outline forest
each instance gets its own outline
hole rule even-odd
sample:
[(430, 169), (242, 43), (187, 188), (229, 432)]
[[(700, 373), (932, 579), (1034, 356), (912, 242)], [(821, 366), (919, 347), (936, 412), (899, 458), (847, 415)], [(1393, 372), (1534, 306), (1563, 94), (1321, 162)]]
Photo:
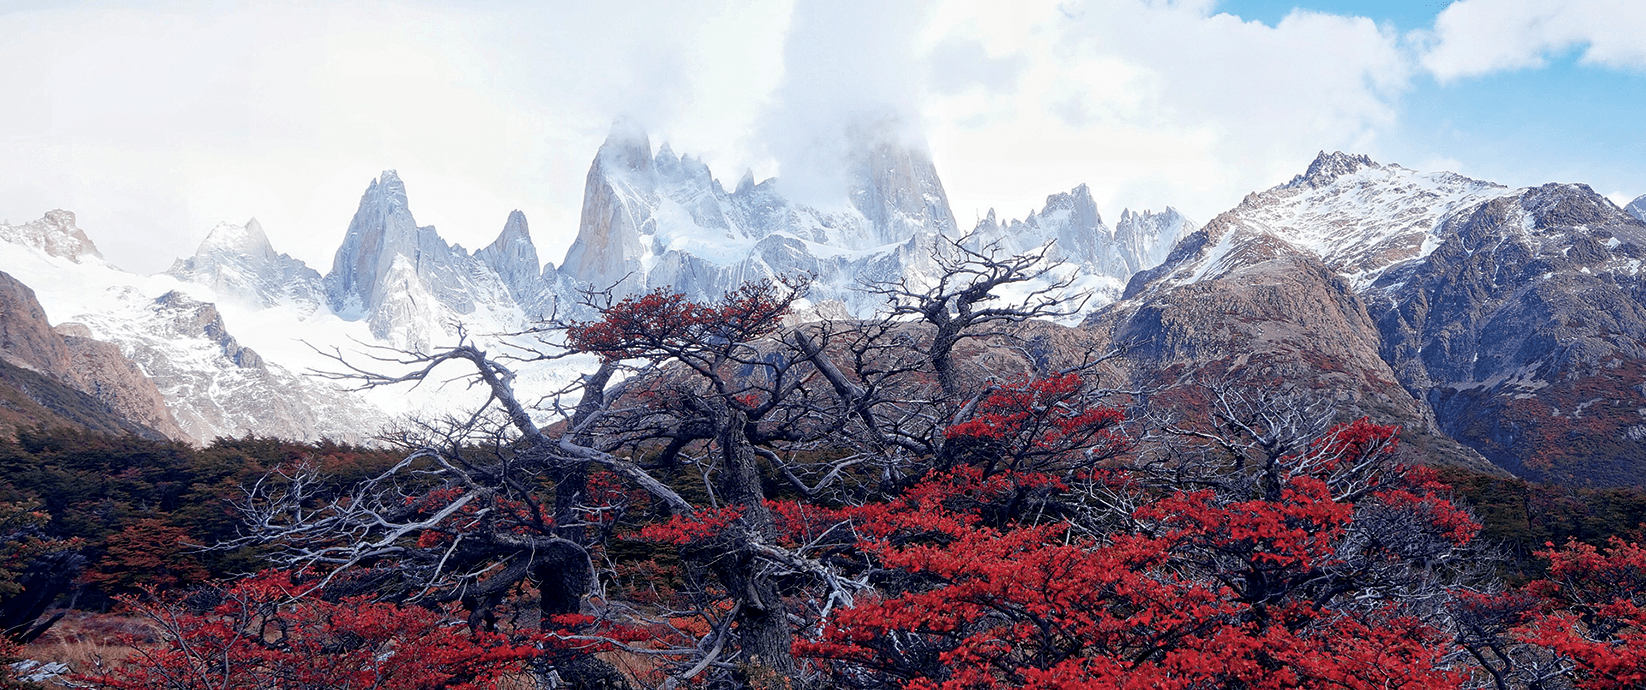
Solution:
[[(664, 289), (622, 298), (591, 293), (587, 318), (548, 319), (532, 332), (539, 347), (488, 353), (469, 341), (427, 352), (385, 351), (339, 360), (338, 378), (354, 386), (394, 387), (459, 377), (487, 395), (484, 405), (463, 415), (416, 421), (371, 447), (258, 438), (218, 439), (205, 448), (41, 427), (0, 443), (0, 655), (26, 658), (68, 608), (140, 618), (149, 632), (124, 658), (74, 670), (66, 682), (123, 690), (203, 688), (1636, 688), (1646, 685), (1646, 490), (1554, 488), (1485, 474), (1396, 463), (1400, 428), (1336, 416), (1330, 404), (1259, 376), (1185, 381), (1168, 390), (1128, 390), (1111, 373), (1124, 351), (1048, 345), (1035, 324), (1065, 311), (1034, 255), (1004, 257), (955, 245), (938, 257), (943, 272), (932, 285), (870, 284), (889, 306), (877, 320), (799, 323), (789, 317), (807, 292), (806, 278), (753, 282), (707, 304)], [(580, 381), (543, 401), (516, 395), (516, 370), (552, 359), (589, 363)]]

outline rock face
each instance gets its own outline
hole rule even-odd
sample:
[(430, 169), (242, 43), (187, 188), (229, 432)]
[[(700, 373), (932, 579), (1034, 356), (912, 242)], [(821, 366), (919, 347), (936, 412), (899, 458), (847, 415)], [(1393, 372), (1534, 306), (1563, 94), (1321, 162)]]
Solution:
[(60, 337), (50, 326), (46, 315), (33, 290), (8, 274), (0, 272), (0, 357), (15, 365), (61, 379), (71, 371), (69, 350)]
[(78, 323), (64, 323), (56, 328), (68, 349), (74, 378), (79, 384), (77, 388), (102, 401), (125, 418), (157, 431), (174, 440), (192, 441), (196, 440), (178, 425), (157, 386), (137, 364), (123, 355), (118, 346), (91, 338), (89, 329)]
[(179, 279), (212, 287), (219, 294), (258, 307), (271, 307), (288, 303), (306, 314), (310, 314), (325, 303), (325, 295), (320, 274), (299, 260), (275, 251), (257, 220), (252, 219), (241, 225), (222, 223), (212, 229), (192, 257), (178, 260), (166, 273)]
[(1177, 241), (1191, 233), (1197, 228), (1196, 224), (1174, 208), (1167, 206), (1163, 212), (1157, 213), (1147, 210), (1137, 214), (1125, 208), (1116, 225), (1114, 239), (1118, 254), (1126, 264), (1125, 279), (1164, 262)]
[(1520, 476), (1571, 484), (1605, 486), (1646, 483), (1646, 285), (1639, 270), (1646, 257), (1646, 226), (1580, 184), (1513, 190), (1447, 173), (1417, 173), (1359, 156), (1322, 153), (1304, 174), (1279, 187), (1252, 195), (1179, 243), (1161, 266), (1134, 275), (1122, 301), (1088, 320), (1088, 326), (1135, 346), (1144, 379), (1167, 382), (1244, 367), (1243, 376), (1335, 393), (1345, 409), (1402, 424), (1426, 454), (1468, 464), (1474, 454)]
[(1195, 229), (1195, 224), (1171, 207), (1160, 213), (1146, 211), (1138, 215), (1125, 208), (1116, 227), (1112, 231), (1103, 221), (1087, 186), (1079, 185), (1071, 191), (1048, 196), (1044, 208), (1022, 220), (998, 221), (992, 208), (974, 229), (975, 246), (995, 244), (1013, 255), (1030, 251), (1054, 241), (1050, 255), (1058, 261), (1077, 267), (1080, 273), (1106, 280), (1099, 281), (1100, 303), (1110, 302), (1119, 297), (1126, 280), (1139, 271), (1157, 265), (1165, 258), (1176, 241)]
[[(366, 320), (374, 336), (395, 346), (415, 350), (425, 350), (435, 343), (454, 340), (453, 323), (475, 321), (492, 330), (513, 330), (524, 321), (508, 282), (485, 260), (470, 255), (460, 246), (447, 244), (432, 226), (417, 226), (409, 208), (405, 186), (394, 170), (385, 171), (369, 186), (335, 256), (332, 268), (323, 281), (327, 304), (334, 313), (347, 320)], [(514, 213), (488, 256), (513, 273), (517, 289), (532, 290), (517, 259), (527, 253), (535, 257), (522, 214)], [(528, 273), (538, 274), (535, 265)]]
[(41, 219), (18, 225), (0, 224), (0, 241), (37, 248), (49, 255), (78, 263), (86, 256), (102, 259), (102, 255), (84, 232), (75, 225), (75, 214), (61, 209), (47, 212)]
[(1624, 210), (1636, 219), (1646, 222), (1646, 195), (1642, 195), (1634, 200), (1626, 206)]
[[(124, 357), (115, 345), (91, 339), (89, 331), (76, 324), (65, 324), (54, 330), (31, 289), (8, 274), (0, 272), (0, 358), (11, 364), (39, 374), (87, 395), (108, 413), (169, 438), (180, 440), (193, 440), (176, 424), (156, 386), (135, 363)], [(55, 394), (51, 398), (63, 401), (58, 407), (75, 402), (75, 397)], [(83, 413), (95, 416), (97, 411), (91, 408)]]
[(542, 298), (546, 286), (541, 273), (542, 266), (531, 238), (526, 217), (520, 210), (514, 210), (509, 215), (503, 230), (494, 242), (475, 253), (475, 258), (493, 270), (503, 282), (517, 304), (529, 305)]
[(1242, 391), (1287, 396), (1331, 410), (1341, 422), (1367, 415), (1378, 422), (1402, 425), (1407, 460), (1463, 465), (1481, 471), (1495, 470), (1477, 454), (1453, 442), (1437, 429), (1431, 411), (1401, 386), (1389, 366), (1379, 356), (1380, 339), (1376, 326), (1350, 285), (1315, 256), (1280, 239), (1266, 236), (1239, 243), (1199, 279), (1149, 291), (1099, 312), (1085, 325), (1125, 347), (1131, 385), (1158, 390), (1158, 400), (1177, 400), (1172, 406), (1184, 419), (1203, 419), (1207, 412), (1201, 386), (1223, 386)]
[(1551, 184), (1496, 198), (1445, 219), (1440, 234), (1446, 239), (1425, 259), (1384, 275), (1365, 294), (1384, 337), (1383, 353), (1408, 389), (1426, 397), (1448, 433), (1518, 475), (1570, 484), (1625, 485), (1646, 483), (1646, 280), (1640, 269), (1646, 258), (1646, 226), (1585, 186)]

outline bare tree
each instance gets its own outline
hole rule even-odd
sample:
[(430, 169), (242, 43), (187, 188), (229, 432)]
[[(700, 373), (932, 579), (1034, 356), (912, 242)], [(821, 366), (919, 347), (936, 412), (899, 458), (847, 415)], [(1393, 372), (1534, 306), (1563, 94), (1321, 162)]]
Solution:
[[(872, 573), (849, 548), (857, 539), (846, 523), (786, 542), (768, 501), (771, 481), (808, 500), (850, 501), (889, 487), (885, 479), (942, 465), (946, 429), (969, 418), (981, 400), (1009, 383), (995, 380), (967, 396), (955, 357), (956, 344), (1033, 319), (1068, 315), (1067, 281), (1053, 279), (1045, 267), (1046, 247), (1033, 255), (1002, 257), (998, 249), (945, 240), (937, 249), (937, 284), (921, 288), (905, 282), (870, 286), (888, 298), (889, 311), (876, 320), (783, 327), (783, 317), (808, 286), (804, 278), (749, 283), (713, 303), (698, 303), (664, 289), (616, 300), (607, 292), (588, 296), (589, 320), (550, 320), (532, 331), (537, 345), (490, 354), (468, 340), (423, 354), (372, 347), (365, 358), (335, 354), (343, 369), (331, 375), (362, 387), (433, 385), (442, 376), (482, 391), (483, 402), (464, 416), (417, 425), (394, 438), (407, 449), (403, 462), (335, 496), (311, 468), (291, 468), (249, 488), (242, 508), (256, 528), (246, 539), (279, 545), (282, 562), (328, 573), (319, 585), (337, 591), (371, 591), (402, 602), (463, 601), (475, 626), (496, 626), (505, 598), (523, 582), (539, 587), (538, 625), (564, 643), (546, 652), (540, 675), (576, 687), (626, 687), (631, 681), (591, 651), (615, 648), (661, 661), (667, 688), (706, 674), (741, 684), (762, 673), (806, 683), (791, 651), (797, 635), (864, 590)], [(633, 508), (594, 496), (589, 474), (594, 470), (650, 497), (652, 506), (679, 523), (723, 521), (710, 535), (681, 543), (693, 598), (641, 606), (603, 596), (601, 555), (615, 516)], [(533, 405), (519, 398), (514, 369), (593, 354), (599, 363), (589, 375)], [(592, 611), (609, 620), (623, 619), (638, 628), (672, 630), (667, 639), (634, 644), (568, 615)], [(1089, 353), (1069, 367), (1036, 375), (1054, 377), (1093, 370), (1105, 357)], [(1095, 399), (1092, 386), (1081, 385), (1052, 403), (1067, 407)], [(1031, 286), (1016, 304), (996, 305), (1000, 289), (1022, 282)], [(701, 620), (692, 633), (673, 621)]]

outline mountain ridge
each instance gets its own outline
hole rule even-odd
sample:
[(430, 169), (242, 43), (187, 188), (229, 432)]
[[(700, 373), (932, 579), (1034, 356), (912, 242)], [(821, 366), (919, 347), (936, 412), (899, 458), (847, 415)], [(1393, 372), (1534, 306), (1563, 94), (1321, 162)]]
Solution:
[[(946, 238), (1015, 254), (1049, 246), (1050, 276), (1098, 295), (1078, 318), (1097, 340), (1128, 347), (1123, 369), (1130, 385), (1171, 395), (1190, 384), (1270, 387), (1305, 402), (1404, 426), (1410, 453), (1470, 467), (1574, 483), (1645, 483), (1646, 431), (1646, 392), (1605, 381), (1646, 379), (1642, 198), (1622, 210), (1581, 184), (1515, 189), (1447, 172), (1414, 171), (1361, 154), (1322, 151), (1291, 181), (1255, 192), (1200, 227), (1169, 205), (1162, 212), (1122, 210), (1109, 226), (1086, 184), (1053, 194), (1021, 220), (1002, 220), (992, 209), (965, 234), (957, 227), (935, 167), (923, 149), (869, 138), (848, 158), (838, 203), (803, 204), (785, 196), (782, 181), (743, 175), (729, 192), (702, 161), (619, 124), (591, 160), (576, 238), (560, 264), (541, 261), (525, 214), (512, 210), (493, 241), (472, 253), (414, 221), (406, 184), (390, 169), (369, 182), (325, 276), (276, 250), (257, 221), (213, 227), (193, 257), (180, 260), (154, 288), (121, 288), (123, 316), (73, 315), (163, 381), (169, 400), (188, 400), (217, 375), (249, 392), (188, 408), (189, 432), (275, 420), (285, 434), (326, 417), (370, 418), (350, 403), (317, 417), (292, 410), (329, 404), (329, 394), (278, 366), (291, 352), (269, 359), (270, 332), (365, 329), (364, 344), (423, 351), (465, 337), (486, 348), (512, 347), (509, 337), (540, 314), (589, 316), (575, 304), (583, 294), (609, 289), (614, 297), (667, 287), (695, 299), (713, 299), (744, 281), (800, 273), (813, 275), (813, 291), (795, 317), (843, 319), (867, 314), (885, 299), (863, 286), (904, 280), (913, 287), (937, 277), (931, 247)], [(62, 267), (104, 265), (70, 215), (43, 219), (4, 237)], [(287, 329), (253, 328), (253, 348), (228, 333), (247, 311), (295, 319)], [(244, 397), (275, 385), (304, 391), (278, 412), (258, 411)], [(1589, 462), (1546, 452), (1555, 441), (1526, 431), (1558, 428), (1597, 460)], [(576, 372), (523, 370), (545, 383)], [(165, 365), (191, 357), (215, 363), (204, 369)], [(194, 344), (167, 352), (164, 338)]]

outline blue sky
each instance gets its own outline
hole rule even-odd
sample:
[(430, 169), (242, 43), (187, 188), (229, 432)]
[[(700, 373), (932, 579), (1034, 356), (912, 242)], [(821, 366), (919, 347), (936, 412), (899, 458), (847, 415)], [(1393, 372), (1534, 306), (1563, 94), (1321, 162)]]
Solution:
[(678, 152), (697, 154), (728, 185), (749, 171), (810, 202), (837, 204), (844, 131), (870, 121), (931, 152), (961, 223), (988, 211), (1019, 218), (1051, 195), (1087, 183), (1105, 217), (1171, 205), (1200, 222), (1302, 171), (1318, 150), (1344, 150), (1422, 170), (1449, 170), (1514, 186), (1581, 181), (1622, 203), (1646, 190), (1646, 2), (1639, 0), (1460, 0), (1456, 2), (1273, 2), (1193, 0), (659, 0), (595, 3), (549, 0), (289, 0), (0, 0), (0, 221), (26, 222), (53, 208), (71, 209), (111, 261), (135, 271), (158, 271), (190, 253), (214, 224), (257, 217), (279, 249), (325, 271), (364, 188), (382, 169), (398, 169), (418, 220), (471, 249), (492, 241), (512, 209), (524, 210), (544, 260), (559, 261), (577, 233), (585, 172), (614, 118), (630, 117)]
[(1424, 29), (1432, 27), (1435, 17), (1448, 6), (1451, 2), (1430, 0), (1390, 0), (1381, 2), (1374, 0), (1354, 0), (1298, 3), (1290, 1), (1275, 2), (1264, 0), (1225, 0), (1217, 4), (1217, 10), (1273, 25), (1297, 8), (1322, 13), (1368, 17), (1380, 22), (1391, 22), (1401, 30)]
[[(1545, 66), (1503, 70), (1441, 83), (1430, 73), (1416, 73), (1399, 101), (1400, 121), (1386, 133), (1385, 151), (1403, 161), (1448, 160), (1466, 164), (1472, 174), (1508, 184), (1526, 185), (1549, 181), (1590, 183), (1604, 194), (1646, 195), (1646, 69), (1584, 64), (1580, 59), (1586, 46), (1580, 41), (1545, 53)], [(1368, 17), (1408, 35), (1434, 30), (1436, 17), (1450, 2), (1275, 2), (1260, 0), (1232, 0), (1217, 3), (1217, 10), (1273, 26), (1295, 10)]]

